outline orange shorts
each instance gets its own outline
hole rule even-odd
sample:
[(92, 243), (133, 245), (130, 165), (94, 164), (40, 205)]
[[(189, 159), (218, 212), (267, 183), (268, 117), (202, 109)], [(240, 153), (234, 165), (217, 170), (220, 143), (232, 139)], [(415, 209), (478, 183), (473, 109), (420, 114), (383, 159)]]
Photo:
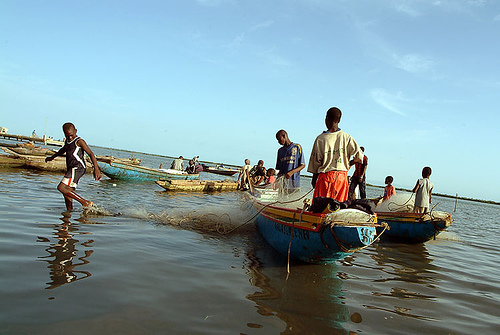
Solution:
[(347, 200), (349, 188), (348, 181), (347, 171), (331, 171), (324, 173), (319, 173), (315, 186), (313, 198), (320, 197), (325, 197), (332, 198), (340, 202)]

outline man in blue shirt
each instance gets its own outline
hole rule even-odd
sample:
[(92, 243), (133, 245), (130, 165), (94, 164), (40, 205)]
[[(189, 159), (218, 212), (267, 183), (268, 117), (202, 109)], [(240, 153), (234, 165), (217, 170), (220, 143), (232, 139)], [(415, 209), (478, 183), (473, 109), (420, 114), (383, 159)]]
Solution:
[(283, 176), (287, 181), (286, 185), (288, 189), (295, 189), (300, 187), (300, 172), (305, 166), (302, 148), (299, 144), (291, 142), (286, 131), (282, 129), (276, 133), (276, 138), (278, 142), (282, 146), (278, 151), (277, 155), (276, 168), (279, 172), (277, 177)]

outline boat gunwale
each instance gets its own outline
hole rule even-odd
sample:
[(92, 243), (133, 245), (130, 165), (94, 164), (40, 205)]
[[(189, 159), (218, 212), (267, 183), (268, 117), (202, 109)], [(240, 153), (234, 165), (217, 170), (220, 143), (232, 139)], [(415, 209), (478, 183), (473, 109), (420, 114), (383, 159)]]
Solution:
[[(385, 224), (379, 224), (377, 216), (375, 213), (375, 222), (348, 222), (340, 221), (336, 222), (334, 221), (326, 223), (325, 220), (329, 213), (315, 213), (308, 211), (304, 211), (301, 209), (293, 209), (284, 207), (280, 207), (272, 205), (265, 205), (262, 201), (254, 200), (258, 205), (263, 207), (259, 211), (259, 215), (261, 215), (268, 219), (280, 224), (286, 225), (292, 227), (306, 230), (314, 232), (319, 232), (322, 228), (333, 224), (333, 226), (356, 227), (362, 226), (375, 228), (381, 226), (382, 228)], [(289, 222), (282, 219), (282, 218), (297, 219), (297, 221)], [(298, 218), (296, 217), (296, 213), (301, 216)], [(304, 225), (305, 222), (309, 225)], [(270, 211), (266, 209), (271, 209)]]
[(195, 179), (191, 180), (177, 179), (161, 179), (154, 182), (158, 185), (163, 188), (167, 191), (186, 192), (215, 192), (236, 191), (238, 183), (234, 182), (230, 182), (219, 180), (203, 180)]

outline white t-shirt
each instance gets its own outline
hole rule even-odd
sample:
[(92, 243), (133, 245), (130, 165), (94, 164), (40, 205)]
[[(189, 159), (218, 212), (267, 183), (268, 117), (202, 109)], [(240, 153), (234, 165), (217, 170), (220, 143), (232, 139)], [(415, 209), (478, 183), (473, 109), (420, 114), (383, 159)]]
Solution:
[(429, 208), (430, 193), (433, 188), (433, 183), (427, 178), (420, 178), (418, 181), (419, 188), (418, 189), (415, 196), (415, 207), (418, 207)]
[(339, 130), (333, 133), (326, 131), (319, 135), (316, 139), (313, 146), (307, 171), (313, 173), (323, 173), (336, 170), (339, 171), (349, 171), (349, 158), (353, 156), (362, 160), (364, 155), (357, 143), (350, 135), (339, 129)]

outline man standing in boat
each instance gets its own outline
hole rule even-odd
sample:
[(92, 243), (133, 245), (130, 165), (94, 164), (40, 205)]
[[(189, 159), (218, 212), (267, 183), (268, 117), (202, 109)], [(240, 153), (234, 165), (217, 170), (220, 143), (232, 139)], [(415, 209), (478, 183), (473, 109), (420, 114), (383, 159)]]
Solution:
[(338, 125), (341, 119), (342, 113), (340, 109), (336, 107), (332, 107), (327, 112), (325, 120), (325, 124), (328, 130), (317, 136), (311, 154), (307, 171), (313, 173), (312, 184), (314, 191), (313, 198), (320, 197), (332, 198), (340, 202), (344, 202), (348, 197), (349, 189), (347, 172), (349, 169), (349, 157), (354, 156), (353, 160), (356, 162), (362, 162), (363, 158), (363, 153), (357, 143), (351, 136), (340, 129)]
[(351, 182), (349, 186), (349, 193), (348, 198), (351, 199), (354, 193), (357, 186), (359, 186), (359, 191), (361, 200), (366, 198), (366, 171), (368, 163), (368, 159), (366, 155), (364, 155), (364, 151), (365, 151), (364, 147), (359, 147), (363, 153), (363, 157), (362, 162), (358, 162), (352, 159), (349, 163), (350, 166), (355, 165), (355, 171), (351, 179)]
[(295, 190), (300, 188), (300, 172), (305, 166), (302, 148), (300, 144), (294, 143), (290, 140), (286, 131), (282, 129), (276, 133), (276, 138), (278, 142), (282, 146), (277, 152), (276, 170), (278, 170), (278, 178), (283, 177), (285, 182), (285, 186), (289, 191)]

